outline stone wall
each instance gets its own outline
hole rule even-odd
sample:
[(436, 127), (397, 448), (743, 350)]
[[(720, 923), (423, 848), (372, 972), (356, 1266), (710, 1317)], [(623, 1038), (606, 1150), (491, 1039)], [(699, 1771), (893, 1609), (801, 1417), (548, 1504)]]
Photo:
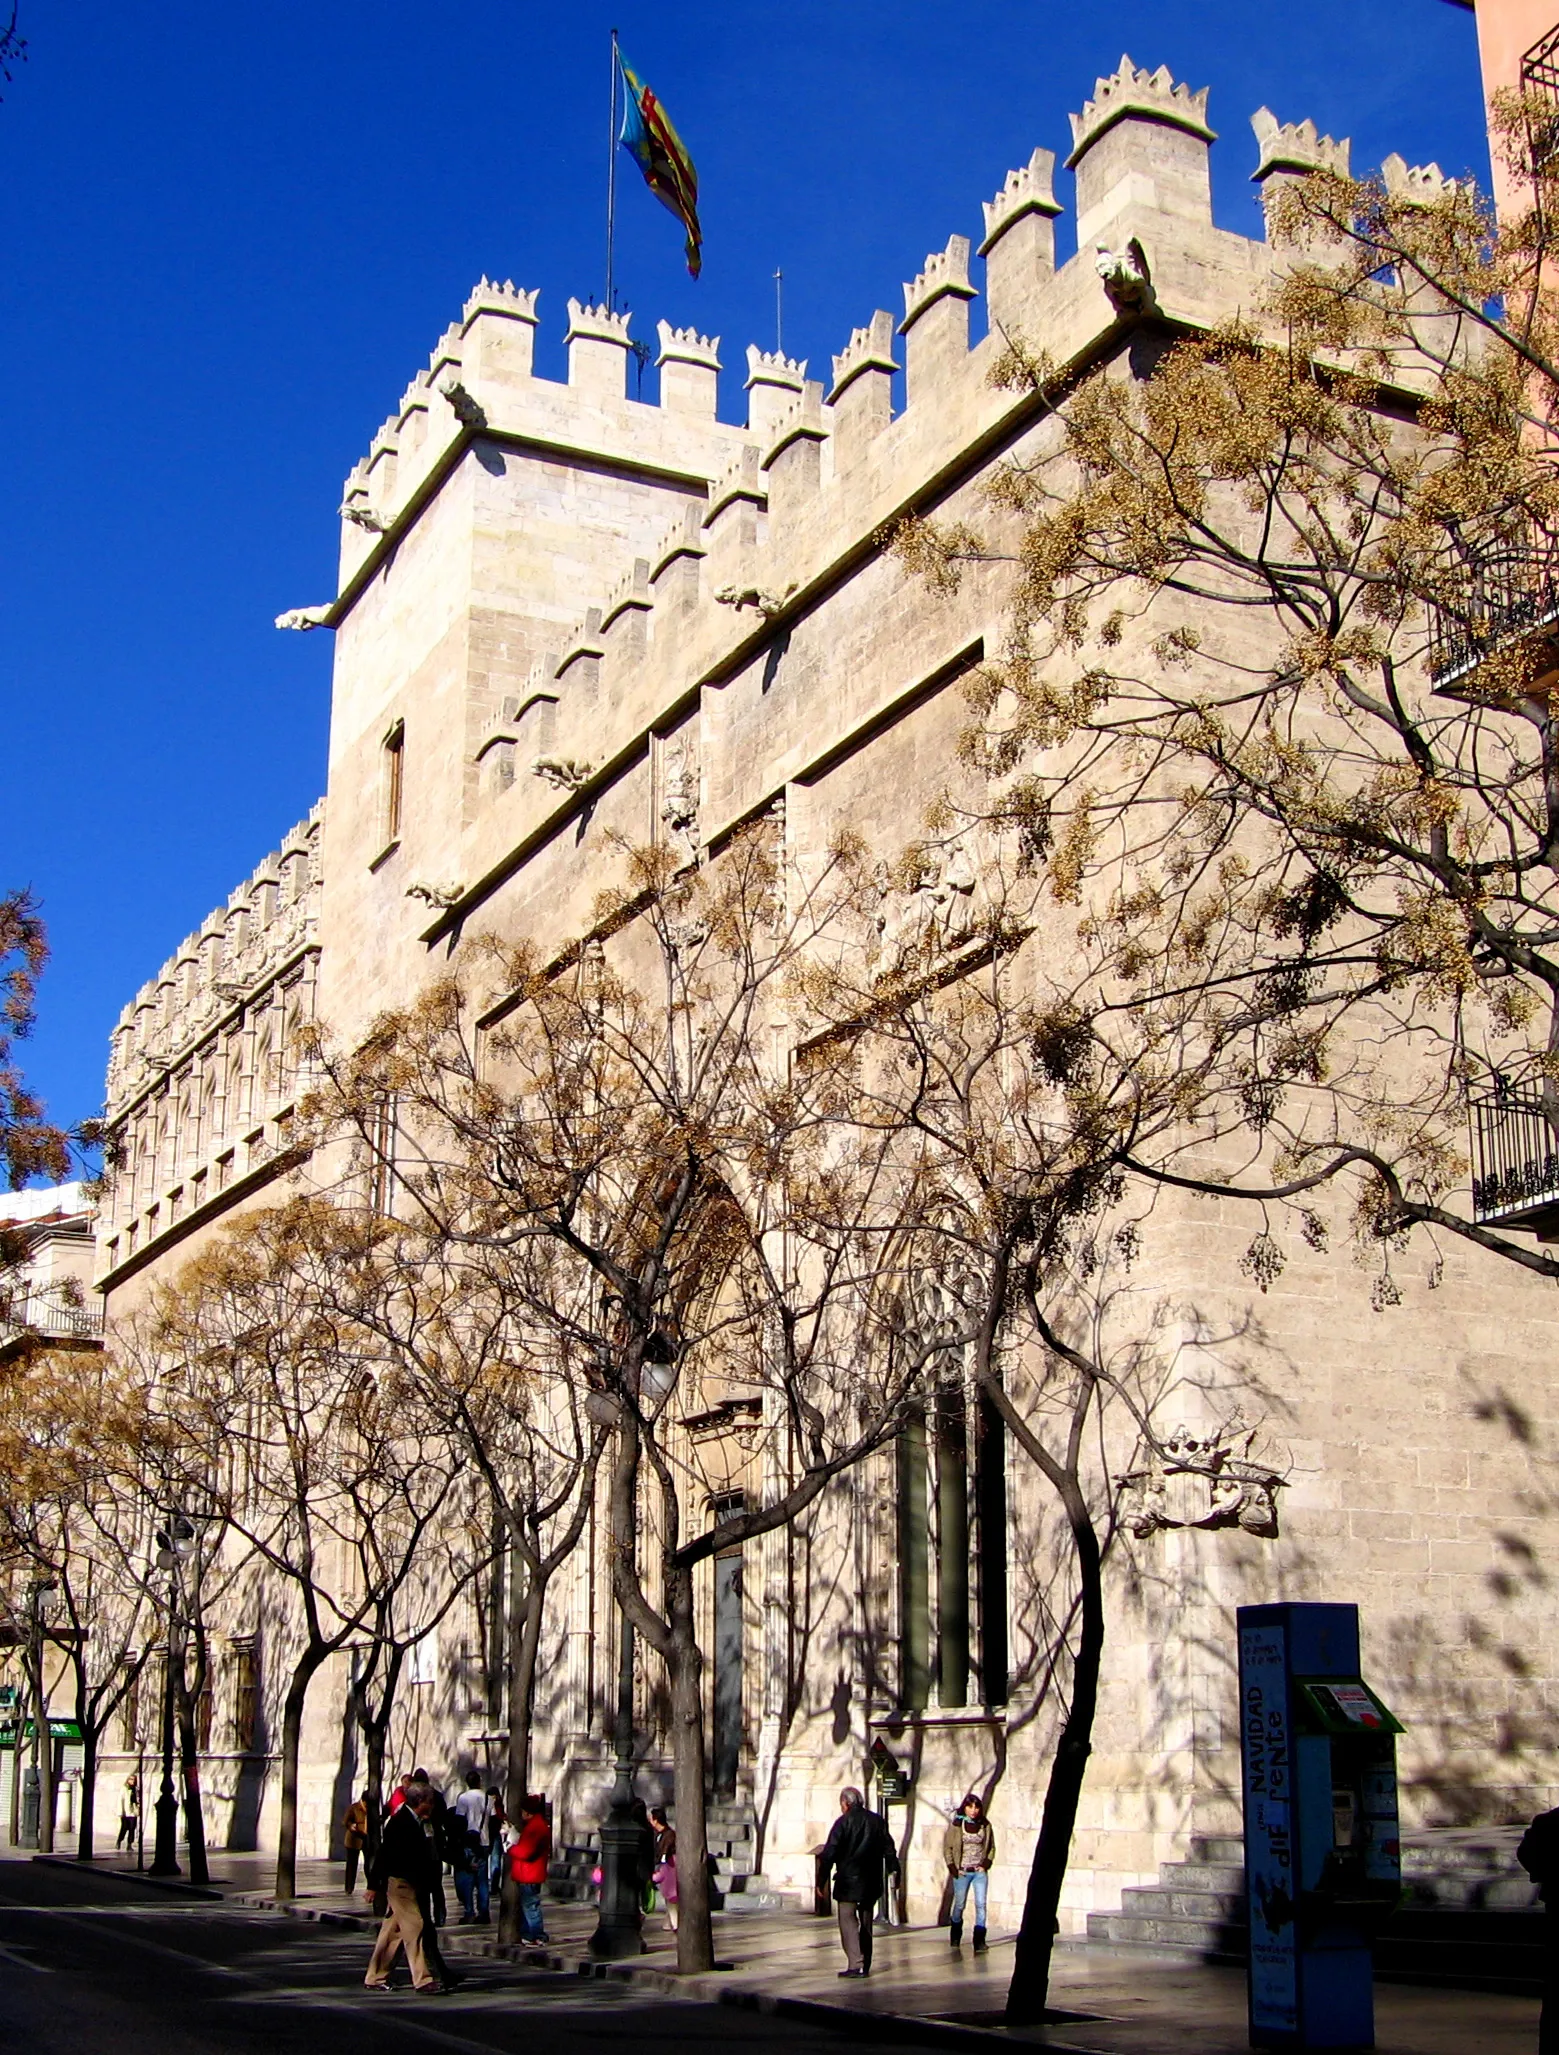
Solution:
[[(985, 207), (976, 274), (968, 236), (953, 233), (905, 285), (903, 318), (873, 312), (834, 358), (826, 391), (802, 363), (750, 349), (743, 426), (718, 419), (719, 340), (660, 328), (658, 404), (629, 397), (629, 317), (571, 304), (566, 385), (534, 375), (535, 294), (483, 281), (346, 484), (338, 596), (281, 620), (337, 634), (327, 807), (254, 881), (147, 986), (120, 1026), (109, 1099), (128, 1151), (105, 1237), (111, 1311), (137, 1266), (172, 1260), (171, 1203), (252, 1129), (270, 1138), (287, 1102), (246, 1055), (236, 1111), (190, 1126), (204, 1078), (317, 953), (317, 1011), (344, 1044), (444, 965), (452, 944), (487, 931), (547, 948), (587, 929), (619, 837), (663, 840), (703, 862), (744, 822), (766, 813), (803, 866), (847, 823), (891, 859), (953, 775), (966, 672), (1002, 639), (1006, 570), (977, 566), (951, 600), (909, 577), (883, 547), (884, 526), (915, 512), (975, 520), (1010, 543), (982, 494), (996, 464), (1053, 462), (1059, 433), (1036, 396), (990, 382), (1007, 338), (1020, 333), (1067, 377), (1092, 365), (1138, 377), (1171, 329), (1198, 330), (1251, 303), (1272, 271), (1268, 246), (1212, 225), (1206, 96), (1124, 62), (1072, 120), (1080, 251), (1057, 266), (1051, 152), (1038, 148)], [(1211, 1433), (1239, 1409), (1261, 1420), (1286, 1485), (1277, 1538), (1193, 1528), (1122, 1540), (1110, 1560), (1110, 1653), (1067, 1913), (1074, 1922), (1235, 1816), (1233, 1606), (1275, 1596), (1359, 1600), (1369, 1677), (1404, 1719), (1410, 1821), (1513, 1818), (1548, 1796), (1555, 1773), (1545, 1725), (1559, 1673), (1541, 1566), (1551, 1547), (1552, 1297), (1540, 1284), (1452, 1253), (1408, 1262), (1400, 1305), (1382, 1305), (1346, 1255), (1305, 1254), (1264, 1294), (1237, 1270), (1250, 1222), (1219, 1202), (1183, 1197), (1155, 1209), (1131, 1291), (1161, 1337), (1166, 1408)], [(942, 1808), (988, 1787), (1000, 1843), (994, 1917), (1016, 1914), (1055, 1730), (1042, 1623), (1063, 1596), (1052, 1507), (1012, 1454), (1008, 1516), (1013, 1687), (1005, 1705), (899, 1707), (892, 1463), (887, 1457), (822, 1500), (806, 1537), (751, 1545), (746, 1590), (747, 1786), (764, 1827), (767, 1873), (803, 1890), (842, 1782), (860, 1782), (876, 1735), (917, 1771), (904, 1832), (912, 1917), (937, 1916)], [(583, 1551), (562, 1579), (535, 1770), (574, 1827), (592, 1815), (603, 1785), (615, 1621), (592, 1553)], [(308, 861), (295, 939), (229, 1003), (222, 971), (236, 907), (285, 901), (279, 870)], [(488, 1756), (487, 1713), (433, 1696), (415, 1700), (399, 1742), (444, 1775)], [(306, 1852), (322, 1852), (343, 1761), (343, 1676), (321, 1678), (311, 1719)], [(1260, 115), (1261, 184), (1345, 158), (1347, 146)], [(665, 1780), (664, 1733), (652, 1664), (639, 1680), (649, 1785)], [(979, 276), (988, 330), (970, 343)], [(884, 924), (916, 917), (885, 897)]]

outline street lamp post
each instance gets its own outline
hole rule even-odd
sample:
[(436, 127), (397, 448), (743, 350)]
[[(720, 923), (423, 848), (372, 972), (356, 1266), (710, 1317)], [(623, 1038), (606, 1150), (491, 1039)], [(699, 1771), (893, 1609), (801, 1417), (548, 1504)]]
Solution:
[(614, 1737), (615, 1777), (607, 1814), (601, 1828), (601, 1882), (598, 1924), (588, 1943), (590, 1954), (605, 1960), (642, 1953), (642, 1882), (639, 1862), (641, 1830), (633, 1809), (633, 1683), (635, 1636), (632, 1622), (620, 1606), (618, 1686)]
[(192, 1550), (196, 1533), (192, 1523), (179, 1513), (169, 1518), (168, 1527), (157, 1534), (156, 1566), (169, 1574), (168, 1631), (164, 1667), (161, 1730), (162, 1773), (160, 1793), (156, 1802), (154, 1857), (147, 1874), (171, 1878), (181, 1874), (176, 1854), (179, 1806), (174, 1783), (175, 1697), (175, 1666), (183, 1653), (178, 1638), (179, 1564)]
[[(614, 1735), (615, 1777), (607, 1813), (601, 1828), (601, 1885), (598, 1924), (588, 1943), (591, 1954), (604, 1960), (643, 1953), (643, 1877), (641, 1867), (643, 1828), (634, 1810), (633, 1767), (633, 1697), (635, 1632), (621, 1601), (617, 1704)], [(664, 1402), (675, 1380), (675, 1350), (668, 1337), (657, 1331), (646, 1341), (639, 1376), (641, 1397), (656, 1409)], [(636, 1531), (630, 1526), (630, 1533), (621, 1539), (631, 1577), (636, 1553)], [(617, 1417), (618, 1401), (609, 1400), (591, 1415), (603, 1424)]]

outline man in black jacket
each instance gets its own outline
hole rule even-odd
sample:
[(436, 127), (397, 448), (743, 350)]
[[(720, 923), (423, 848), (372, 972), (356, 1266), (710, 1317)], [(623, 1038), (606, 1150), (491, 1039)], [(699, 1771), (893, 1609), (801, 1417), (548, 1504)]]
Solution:
[(1538, 1896), (1545, 1907), (1543, 1997), (1538, 2043), (1539, 2055), (1559, 2055), (1559, 1809), (1539, 1814), (1530, 1824), (1517, 1850), (1518, 1859), (1538, 1886)]
[(861, 1791), (849, 1786), (840, 1793), (840, 1817), (833, 1826), (821, 1858), (821, 1880), (827, 1887), (831, 1876), (840, 1934), (848, 1963), (840, 1977), (864, 1977), (869, 1973), (872, 1957), (874, 1903), (884, 1894), (885, 1878), (899, 1874), (899, 1859), (884, 1820), (866, 1809)]
[(385, 1991), (396, 1954), (404, 1946), (415, 1989), (432, 1995), (445, 1988), (429, 1966), (424, 1949), (429, 1894), (442, 1868), (425, 1826), (434, 1813), (433, 1792), (428, 1783), (413, 1781), (406, 1788), (404, 1801), (384, 1824), (373, 1882), (384, 1890), (388, 1908), (365, 1977), (366, 1988)]

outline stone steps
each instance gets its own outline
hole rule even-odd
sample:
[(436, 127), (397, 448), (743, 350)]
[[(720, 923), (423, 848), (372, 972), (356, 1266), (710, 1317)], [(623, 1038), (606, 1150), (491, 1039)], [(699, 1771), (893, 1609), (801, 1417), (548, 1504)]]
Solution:
[[(710, 1806), (706, 1813), (706, 1839), (712, 1863), (715, 1908), (735, 1912), (805, 1908), (802, 1894), (782, 1891), (754, 1869), (757, 1821), (750, 1806), (721, 1803)], [(590, 1877), (599, 1862), (599, 1833), (589, 1828), (582, 1838), (560, 1844), (555, 1850), (546, 1888), (549, 1898), (576, 1902), (590, 1897)], [(675, 1824), (674, 1806), (669, 1813)]]
[[(1426, 1834), (1404, 1842), (1404, 1900), (1375, 1941), (1376, 1973), (1388, 1980), (1533, 1995), (1541, 1989), (1546, 1914), (1537, 1908), (1534, 1888), (1514, 1860), (1519, 1829)], [(1119, 1911), (1094, 1913), (1087, 1920), (1088, 1939), (1113, 1946), (1174, 1951), (1213, 1961), (1244, 1961), (1249, 1953), (1241, 1843), (1233, 1837), (1192, 1838), (1188, 1860), (1161, 1864), (1158, 1885), (1125, 1888)]]

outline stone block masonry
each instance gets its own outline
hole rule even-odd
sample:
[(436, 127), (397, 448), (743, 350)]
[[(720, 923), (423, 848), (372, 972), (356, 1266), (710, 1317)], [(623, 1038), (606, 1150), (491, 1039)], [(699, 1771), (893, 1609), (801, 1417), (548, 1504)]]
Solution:
[[(1000, 462), (1050, 463), (1060, 434), (1034, 395), (992, 386), (990, 367), (1017, 336), (1068, 374), (1097, 364), (1130, 376), (1134, 340), (1203, 329), (1252, 304), (1276, 262), (1267, 244), (1213, 226), (1208, 95), (1124, 58), (1071, 119), (1075, 253), (1058, 254), (1053, 149), (1039, 146), (964, 223), (928, 223), (929, 256), (907, 253), (902, 319), (867, 302), (819, 382), (804, 361), (747, 348), (743, 421), (720, 418), (721, 338), (657, 324), (657, 399), (634, 398), (632, 316), (570, 301), (565, 382), (535, 375), (536, 292), (483, 279), (345, 481), (336, 593), (291, 595), (285, 623), (336, 636), (327, 800), (137, 996), (116, 1029), (108, 1111), (125, 1149), (102, 1240), (110, 1321), (262, 1187), (245, 1181), (286, 1156), (292, 1034), (316, 1010), (345, 1043), (443, 968), (451, 943), (481, 931), (558, 946), (587, 928), (619, 834), (701, 862), (742, 822), (767, 813), (799, 862), (848, 823), (889, 859), (916, 834), (955, 762), (968, 669), (1002, 644), (1006, 572), (978, 567), (953, 600), (927, 592), (883, 552), (883, 527), (918, 511), (992, 525), (982, 489)], [(1265, 1597), (1357, 1598), (1372, 1679), (1405, 1720), (1409, 1820), (1514, 1818), (1559, 1782), (1544, 1723), (1559, 1690), (1559, 1628), (1513, 1532), (1540, 1562), (1556, 1544), (1544, 1472), (1559, 1426), (1549, 1394), (1556, 1325), (1546, 1288), (1448, 1254), (1438, 1318), (1369, 1309), (1368, 1281), (1341, 1261), (1303, 1265), (1254, 1308), (1235, 1264), (1249, 1226), (1191, 1199), (1155, 1216), (1142, 1264), (1168, 1334), (1238, 1333), (1293, 1476), (1277, 1538), (1188, 1528), (1147, 1533), (1116, 1555), (1104, 1700), (1068, 1899), (1074, 1924), (1230, 1825), (1234, 1606)], [(976, 1538), (1008, 1556), (1010, 1617), (971, 1623), (969, 1684), (906, 1703), (892, 1461), (826, 1502), (803, 1570), (781, 1539), (754, 1546), (742, 1604), (740, 1792), (762, 1817), (763, 1873), (780, 1889), (810, 1889), (811, 1852), (879, 1733), (917, 1773), (894, 1823), (906, 1845), (911, 1917), (940, 1911), (942, 1810), (985, 1781), (1001, 1846), (992, 1917), (1014, 1919), (1055, 1731), (1041, 1634), (1052, 1511), (1012, 1455), (1006, 1532)], [(614, 1632), (603, 1579), (567, 1574), (545, 1662), (560, 1685), (536, 1741), (535, 1780), (558, 1798), (564, 1839), (582, 1839), (607, 1778), (599, 1654)], [(487, 1755), (496, 1716), (469, 1683), (482, 1629), (475, 1604), (454, 1609), (392, 1741), (446, 1775)], [(259, 1639), (261, 1678), (279, 1676), (290, 1625), (273, 1597), (248, 1585), (215, 1632), (217, 1708)], [(1347, 144), (1263, 111), (1254, 122), (1260, 187), (1347, 160)], [(311, 1830), (322, 1853), (348, 1678), (340, 1664), (322, 1676), (307, 1739)], [(1193, 1426), (1216, 1428), (1217, 1362), (1198, 1339), (1200, 1368), (1178, 1388)], [(1012, 1655), (1007, 1699), (985, 1705), (981, 1638), (999, 1630)], [(646, 1704), (647, 1796), (664, 1787), (667, 1738)], [(1479, 1396), (1497, 1388), (1532, 1426), (1519, 1441)], [(764, 1483), (734, 1440), (728, 1470), (755, 1491)], [(1427, 191), (1432, 171), (1400, 167), (1397, 188)]]

